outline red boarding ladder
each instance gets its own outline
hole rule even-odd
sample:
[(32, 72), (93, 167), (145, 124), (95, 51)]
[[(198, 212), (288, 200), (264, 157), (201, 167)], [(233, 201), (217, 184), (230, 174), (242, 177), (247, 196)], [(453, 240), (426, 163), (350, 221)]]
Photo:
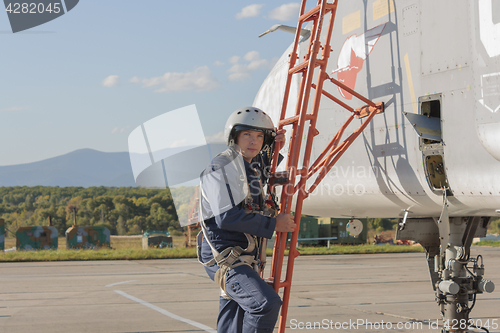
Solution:
[[(283, 304), (279, 324), (279, 332), (283, 333), (285, 330), (294, 263), (294, 259), (300, 254), (296, 248), (300, 225), (300, 220), (303, 202), (314, 190), (341, 156), (364, 129), (377, 113), (383, 112), (384, 107), (383, 103), (375, 103), (362, 96), (340, 82), (328, 76), (327, 67), (329, 56), (331, 51), (330, 42), (333, 30), (338, 0), (329, 3), (325, 0), (318, 0), (316, 6), (307, 12), (305, 10), (307, 0), (302, 0), (293, 49), (290, 57), (289, 68), (279, 125), (279, 130), (288, 125), (292, 125), (290, 147), (288, 152), (285, 176), (289, 181), (283, 185), (280, 204), (280, 212), (290, 213), (292, 209), (292, 197), (298, 192), (294, 214), (297, 227), (292, 234), (290, 245), (285, 279), (281, 281), (281, 274), (287, 237), (287, 233), (277, 233), (273, 253), (271, 271), (269, 281), (277, 292), (283, 287)], [(310, 164), (310, 156), (314, 137), (319, 134), (316, 124), (322, 94), (349, 111), (351, 115), (330, 142), (314, 163)], [(326, 79), (366, 103), (368, 105), (355, 110), (327, 92), (323, 90), (323, 84)], [(298, 72), (302, 75), (295, 116), (285, 118), (292, 76)], [(297, 64), (297, 52), (303, 24), (309, 21), (313, 22), (308, 49), (303, 62)], [(366, 118), (358, 129), (340, 143), (342, 136), (354, 117), (359, 118)], [(309, 127), (302, 165), (299, 169), (298, 164), (302, 138), (305, 127)], [(326, 14), (331, 14), (328, 21), (325, 43), (320, 41), (324, 21)], [(310, 188), (306, 190), (306, 181), (319, 171), (317, 178)], [(315, 88), (311, 113), (307, 113), (311, 89)], [(277, 158), (273, 158), (272, 171), (275, 176), (280, 177), (275, 172), (277, 164)], [(312, 82), (316, 70), (317, 80), (316, 85)], [(278, 154), (279, 147), (275, 147), (274, 155)], [(296, 176), (301, 177), (296, 185)], [(271, 190), (274, 185), (271, 179)]]

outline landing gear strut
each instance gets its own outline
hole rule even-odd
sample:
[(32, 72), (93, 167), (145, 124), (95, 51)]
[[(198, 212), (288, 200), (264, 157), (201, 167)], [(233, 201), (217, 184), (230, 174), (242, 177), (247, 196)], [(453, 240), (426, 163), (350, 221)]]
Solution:
[(470, 314), (475, 305), (477, 294), (493, 292), (495, 286), (492, 282), (483, 278), (484, 272), (483, 256), (471, 257), (470, 248), (474, 237), (485, 235), (490, 217), (448, 217), (445, 207), (440, 218), (430, 219), (406, 219), (404, 223), (400, 223), (396, 237), (401, 240), (413, 240), (419, 243), (425, 248), (433, 287), (436, 293), (436, 300), (440, 308), (443, 321), (442, 333), (456, 332), (465, 333), (470, 328), (480, 328), (470, 318)]

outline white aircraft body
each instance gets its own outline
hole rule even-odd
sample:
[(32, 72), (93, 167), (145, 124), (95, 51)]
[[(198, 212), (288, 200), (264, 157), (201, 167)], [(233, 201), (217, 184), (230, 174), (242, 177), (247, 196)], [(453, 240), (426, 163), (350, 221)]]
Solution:
[[(456, 330), (452, 323), (467, 321), (478, 294), (494, 291), (494, 284), (485, 278), (482, 257), (470, 258), (470, 246), (474, 237), (484, 235), (491, 217), (500, 216), (500, 0), (396, 0), (340, 0), (337, 7), (336, 18), (330, 45), (332, 50), (328, 64), (328, 75), (374, 102), (384, 102), (385, 112), (376, 115), (318, 186), (303, 203), (302, 213), (317, 216), (364, 218), (401, 218), (398, 229), (398, 238), (418, 241), (426, 250), (432, 284), (445, 324), (445, 332)], [(264, 82), (255, 99), (254, 105), (268, 112), (277, 124), (280, 116), (289, 65), (290, 46), (281, 57)], [(318, 157), (350, 115), (348, 111), (323, 95), (321, 100), (316, 127), (319, 133), (314, 140), (311, 156), (311, 164)], [(323, 89), (355, 109), (366, 105), (347, 92), (326, 80)], [(299, 92), (301, 74), (295, 74), (292, 80), (286, 116), (294, 116)], [(301, 63), (309, 47), (310, 26), (302, 26), (298, 55)], [(345, 132), (344, 138), (358, 128), (364, 119), (352, 121)], [(323, 42), (327, 30), (328, 14), (323, 21)], [(289, 136), (291, 127), (285, 127)], [(315, 182), (313, 176), (307, 184)]]
[[(304, 202), (303, 213), (317, 216), (348, 217), (380, 217), (391, 218), (403, 216), (405, 210), (411, 211), (410, 216), (427, 217), (440, 215), (443, 207), (443, 187), (449, 188), (449, 216), (500, 216), (496, 211), (500, 209), (500, 5), (495, 12), (492, 0), (468, 1), (382, 0), (360, 1), (339, 1), (331, 44), (333, 50), (329, 62), (329, 74), (375, 102), (385, 102), (385, 112), (375, 117), (362, 134), (340, 159), (316, 191)], [(267, 111), (275, 122), (279, 121), (291, 46), (279, 60), (263, 84), (255, 99), (254, 105)], [(320, 133), (315, 139), (311, 158), (313, 162), (349, 116), (349, 112), (324, 96), (321, 102), (317, 127)], [(420, 115), (427, 113), (439, 122), (441, 127), (434, 131), (435, 140), (421, 138), (404, 113)], [(355, 108), (365, 104), (326, 81), (325, 90)], [(300, 77), (297, 73), (291, 89), (296, 93), (290, 97), (286, 116), (294, 115)], [(307, 52), (308, 35), (302, 38), (298, 55), (303, 56)], [(346, 133), (358, 127), (363, 120), (352, 122)]]

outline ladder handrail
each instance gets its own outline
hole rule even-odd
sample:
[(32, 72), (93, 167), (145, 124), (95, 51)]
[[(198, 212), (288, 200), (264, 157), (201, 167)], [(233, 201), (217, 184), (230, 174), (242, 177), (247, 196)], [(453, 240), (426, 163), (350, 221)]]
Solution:
[[(285, 233), (277, 232), (273, 252), (272, 263), (269, 281), (277, 292), (283, 287), (283, 303), (280, 316), (279, 333), (285, 331), (293, 270), (295, 258), (300, 254), (296, 247), (300, 226), (300, 219), (303, 202), (318, 185), (328, 172), (377, 113), (383, 112), (384, 107), (383, 103), (375, 103), (371, 101), (329, 76), (326, 71), (329, 58), (331, 52), (330, 41), (332, 36), (337, 7), (339, 0), (333, 0), (332, 4), (324, 0), (317, 0), (317, 6), (305, 13), (305, 9), (307, 0), (302, 0), (292, 53), (290, 56), (289, 67), (278, 129), (292, 125), (286, 168), (288, 172), (288, 182), (283, 185), (280, 203), (280, 212), (288, 213), (292, 212), (292, 198), (298, 192), (294, 213), (296, 228), (291, 237), (285, 280), (281, 281), (281, 274), (287, 238)], [(309, 163), (314, 137), (320, 132), (315, 128), (321, 99), (323, 95), (350, 111), (351, 115), (313, 164)], [(365, 102), (367, 106), (355, 110), (332, 95), (323, 90), (323, 82), (328, 80), (346, 90), (359, 99)], [(294, 117), (285, 118), (286, 114), (292, 78), (297, 72), (302, 74), (297, 103)], [(308, 51), (302, 63), (297, 64), (297, 54), (302, 26), (307, 21), (313, 21), (313, 26), (309, 40)], [(358, 129), (353, 132), (347, 139), (340, 143), (342, 136), (354, 117), (360, 118), (367, 117)], [(309, 121), (304, 153), (301, 168), (298, 167), (299, 157), (306, 121)], [(331, 13), (325, 43), (321, 43), (321, 34), (323, 27), (323, 19), (327, 13)], [(306, 181), (319, 170), (318, 178), (310, 188), (306, 191)], [(312, 100), (312, 112), (307, 114), (311, 89), (315, 89), (315, 94)], [(277, 158), (273, 158), (271, 172), (275, 174), (277, 165)], [(320, 68), (316, 84), (312, 83), (316, 68)], [(277, 144), (274, 151), (274, 157), (278, 154), (280, 148)], [(299, 181), (296, 185), (296, 176), (300, 176)], [(271, 191), (277, 185), (271, 184)], [(322, 49), (321, 58), (317, 57)]]

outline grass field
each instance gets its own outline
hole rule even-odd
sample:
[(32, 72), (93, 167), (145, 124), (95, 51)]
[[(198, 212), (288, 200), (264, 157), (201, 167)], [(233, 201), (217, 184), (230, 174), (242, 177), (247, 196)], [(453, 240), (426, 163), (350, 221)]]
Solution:
[[(33, 261), (56, 261), (101, 260), (128, 260), (151, 259), (191, 258), (196, 256), (196, 248), (184, 248), (184, 237), (173, 237), (173, 248), (163, 249), (152, 248), (147, 250), (142, 250), (142, 236), (125, 236), (121, 237), (111, 236), (111, 249), (103, 248), (96, 250), (66, 250), (66, 239), (63, 237), (58, 239), (58, 250), (22, 251), (11, 251), (3, 253), (0, 252), (0, 262)], [(15, 240), (11, 238), (5, 240), (5, 250), (15, 246)]]
[[(58, 238), (58, 250), (24, 251), (18, 251), (0, 252), (0, 262), (45, 261), (68, 261), (91, 260), (133, 260), (156, 259), (196, 258), (196, 248), (184, 248), (184, 236), (173, 237), (173, 248), (158, 249), (154, 248), (146, 250), (142, 250), (142, 236), (119, 237), (111, 236), (111, 249), (87, 250), (66, 250), (66, 242), (65, 238)], [(334, 245), (329, 248), (323, 247), (299, 247), (299, 250), (302, 255), (332, 255), (355, 254), (397, 253), (420, 252), (424, 252), (423, 248), (419, 246), (410, 246), (378, 245), (367, 244), (363, 245)], [(479, 242), (478, 246), (491, 246), (500, 247), (500, 242), (489, 242)], [(5, 248), (8, 249), (15, 246), (15, 240), (11, 238), (5, 240)], [(267, 248), (267, 255), (272, 256), (272, 250)]]
[[(87, 250), (66, 250), (66, 242), (65, 238), (58, 238), (58, 250), (24, 251), (11, 251), (0, 254), (0, 262), (33, 261), (61, 261), (84, 260), (128, 260), (151, 259), (196, 258), (196, 248), (184, 248), (184, 237), (173, 237), (174, 248), (157, 249), (153, 248), (146, 250), (142, 250), (142, 237), (111, 237), (111, 249)], [(358, 245), (354, 246), (333, 246), (329, 249), (325, 247), (302, 247), (299, 249), (302, 255), (326, 254), (380, 253), (397, 252), (421, 252), (423, 248), (412, 246), (368, 245)], [(15, 244), (14, 239), (6, 239), (5, 249), (13, 248)], [(268, 248), (267, 252), (270, 257), (272, 254), (272, 250)]]

